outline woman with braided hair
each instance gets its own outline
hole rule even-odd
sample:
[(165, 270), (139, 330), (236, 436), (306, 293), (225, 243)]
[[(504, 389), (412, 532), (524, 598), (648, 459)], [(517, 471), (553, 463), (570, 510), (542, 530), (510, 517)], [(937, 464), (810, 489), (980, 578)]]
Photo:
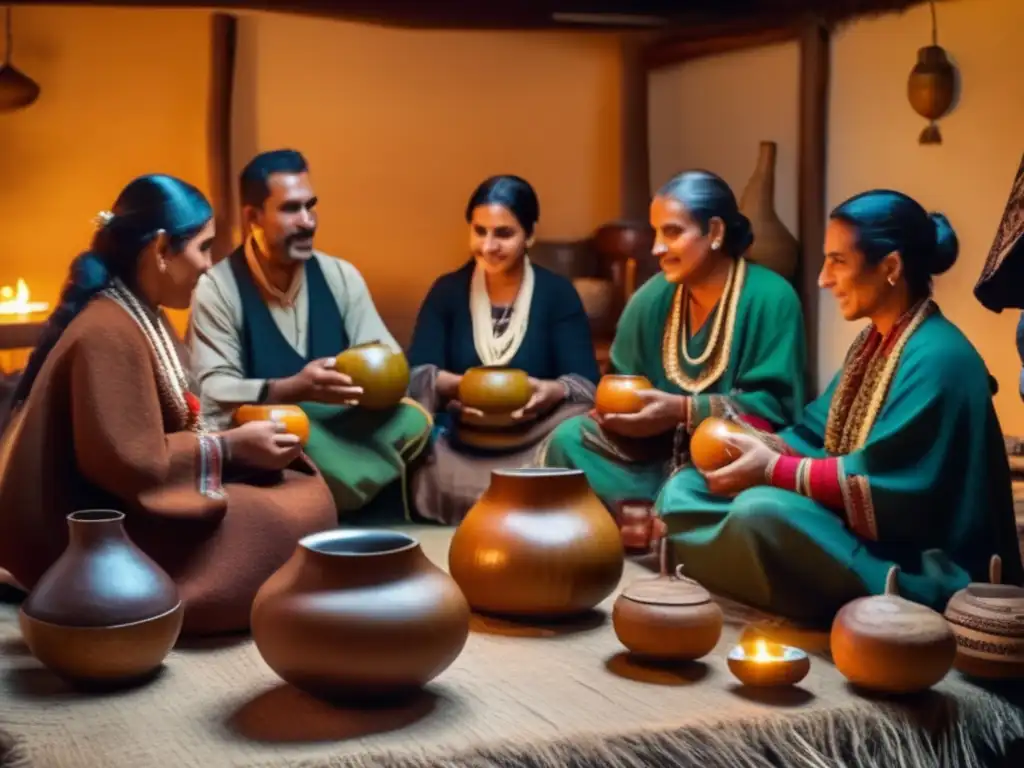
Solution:
[(175, 579), (185, 606), (184, 632), (205, 633), (246, 629), (254, 592), (290, 555), (299, 537), (335, 525), (334, 504), (325, 483), (303, 454), (297, 439), (270, 422), (257, 422), (218, 433), (208, 431), (199, 414), (199, 402), (183, 359), (183, 349), (160, 308), (187, 309), (198, 278), (210, 267), (214, 229), (210, 204), (196, 188), (169, 175), (147, 175), (133, 180), (120, 194), (111, 211), (101, 215), (91, 248), (73, 261), (56, 310), (52, 313), (15, 392), (12, 417), (0, 445), (0, 565), (28, 590), (67, 547), (67, 514), (84, 508), (111, 508), (124, 512), (127, 535)]

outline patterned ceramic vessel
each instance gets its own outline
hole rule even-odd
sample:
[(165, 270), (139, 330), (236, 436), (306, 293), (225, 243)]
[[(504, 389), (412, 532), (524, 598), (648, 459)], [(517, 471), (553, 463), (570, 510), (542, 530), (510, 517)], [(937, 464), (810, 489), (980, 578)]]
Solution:
[(957, 642), (956, 668), (968, 676), (1006, 679), (1024, 677), (1024, 587), (1001, 584), (1001, 558), (993, 555), (990, 565), (990, 583), (973, 583), (958, 592), (950, 599), (944, 615), (951, 626)]

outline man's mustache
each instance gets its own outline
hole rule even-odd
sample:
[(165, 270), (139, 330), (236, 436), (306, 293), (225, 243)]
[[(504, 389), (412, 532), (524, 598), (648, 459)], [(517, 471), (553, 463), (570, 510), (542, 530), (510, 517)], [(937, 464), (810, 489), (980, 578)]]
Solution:
[(286, 243), (291, 244), (300, 240), (311, 240), (315, 234), (315, 228), (311, 229), (303, 229), (298, 231), (287, 237)]

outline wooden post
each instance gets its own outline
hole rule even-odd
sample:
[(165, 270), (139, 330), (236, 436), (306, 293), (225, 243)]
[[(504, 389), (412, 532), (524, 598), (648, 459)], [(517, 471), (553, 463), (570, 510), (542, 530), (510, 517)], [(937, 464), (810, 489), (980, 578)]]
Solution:
[(823, 259), (822, 247), (827, 214), (826, 186), (828, 93), (830, 76), (830, 32), (821, 22), (814, 21), (807, 24), (800, 33), (800, 72), (798, 194), (799, 239), (801, 252), (797, 288), (803, 305), (807, 342), (807, 364), (812, 396), (818, 393), (817, 381), (819, 310), (819, 290), (817, 282)]
[(644, 61), (644, 51), (648, 43), (646, 36), (623, 34), (621, 38), (621, 68), (620, 143), (621, 173), (619, 204), (619, 215), (624, 221), (647, 221), (651, 193), (648, 130), (648, 71)]
[(237, 19), (233, 15), (216, 12), (211, 16), (211, 73), (208, 110), (207, 140), (208, 146), (208, 167), (211, 202), (215, 212), (216, 233), (213, 246), (213, 258), (215, 262), (229, 254), (233, 248), (234, 223), (237, 215), (237, 209), (232, 192), (234, 185), (231, 169), (232, 104), (233, 100), (237, 35)]

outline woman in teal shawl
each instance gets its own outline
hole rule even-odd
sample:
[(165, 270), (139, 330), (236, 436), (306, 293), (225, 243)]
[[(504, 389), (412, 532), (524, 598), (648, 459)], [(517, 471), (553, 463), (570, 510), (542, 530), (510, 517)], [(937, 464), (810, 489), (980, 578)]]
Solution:
[(1004, 580), (1020, 584), (1022, 572), (1016, 537), (1010, 476), (1001, 429), (994, 411), (986, 366), (968, 340), (940, 311), (931, 298), (931, 278), (953, 265), (959, 248), (955, 234), (942, 214), (929, 214), (915, 200), (895, 191), (876, 190), (853, 197), (831, 212), (819, 285), (832, 291), (846, 321), (871, 320), (847, 354), (844, 366), (823, 396), (808, 406), (800, 422), (770, 439), (741, 435), (729, 439), (742, 454), (726, 467), (703, 475), (691, 468), (678, 473), (664, 488), (656, 504), (668, 527), (673, 554), (689, 575), (713, 590), (755, 606), (796, 619), (826, 620), (849, 599), (882, 592), (889, 568), (899, 566), (899, 589), (905, 597), (942, 611), (951, 595), (972, 580), (986, 580), (991, 555), (1002, 556)]
[(584, 415), (562, 422), (539, 453), (539, 464), (583, 469), (594, 490), (611, 509), (622, 512), (626, 505), (650, 508), (664, 480), (686, 459), (689, 435), (707, 416), (732, 414), (768, 431), (793, 422), (800, 414), (804, 399), (805, 338), (800, 305), (794, 290), (784, 278), (742, 258), (754, 239), (749, 222), (739, 211), (733, 193), (722, 179), (708, 171), (690, 170), (673, 177), (653, 198), (649, 217), (655, 233), (654, 252), (662, 271), (642, 286), (630, 300), (621, 317), (610, 353), (613, 372), (646, 376), (655, 388), (641, 394), (646, 404), (639, 413), (628, 415)]

